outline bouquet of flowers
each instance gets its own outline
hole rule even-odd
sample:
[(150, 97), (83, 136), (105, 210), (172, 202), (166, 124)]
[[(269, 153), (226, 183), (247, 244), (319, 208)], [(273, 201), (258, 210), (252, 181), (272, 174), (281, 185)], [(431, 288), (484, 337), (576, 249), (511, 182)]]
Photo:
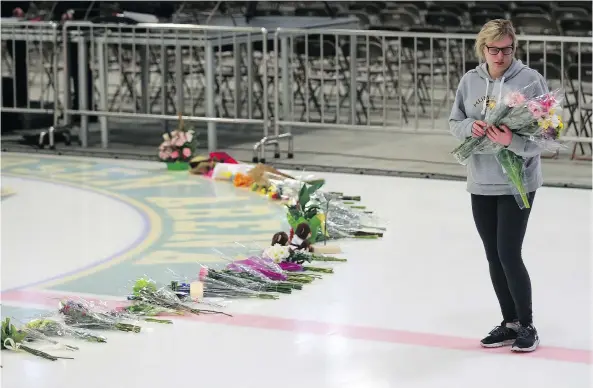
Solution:
[(239, 273), (235, 273), (228, 271), (221, 271), (205, 267), (201, 267), (199, 274), (200, 280), (207, 277), (227, 284), (257, 292), (261, 292), (265, 293), (272, 292), (290, 294), (294, 288), (292, 285), (285, 283), (279, 282), (276, 284), (259, 282), (247, 276), (243, 276)]
[[(271, 279), (264, 274), (248, 265), (244, 265), (236, 262), (234, 262), (231, 269), (228, 268), (221, 271), (221, 272), (230, 276), (238, 277), (244, 279), (260, 284), (266, 287), (279, 288), (287, 287), (293, 289), (302, 290), (302, 283), (295, 283), (287, 281), (280, 281)], [(284, 291), (276, 291), (280, 293)]]
[(58, 357), (30, 347), (23, 344), (28, 334), (28, 330), (19, 330), (11, 323), (9, 318), (7, 318), (1, 323), (0, 340), (0, 349), (4, 350), (4, 349), (16, 351), (22, 350), (33, 355), (47, 359), (55, 362), (58, 359), (73, 359), (70, 357)]
[(234, 272), (243, 273), (251, 273), (255, 271), (271, 280), (283, 282), (298, 283), (311, 283), (316, 276), (309, 274), (289, 272), (285, 270), (272, 260), (256, 256), (250, 256), (249, 258), (242, 260), (237, 260), (227, 265), (227, 269)]
[(326, 262), (347, 262), (347, 259), (324, 255), (319, 255), (303, 249), (291, 249), (289, 246), (276, 243), (264, 249), (262, 256), (272, 260), (277, 263), (285, 262), (289, 262), (301, 264), (305, 262), (319, 261)]
[(112, 316), (124, 319), (137, 320), (142, 320), (146, 322), (165, 324), (172, 324), (173, 320), (165, 319), (152, 318), (161, 314), (182, 315), (175, 310), (153, 305), (140, 302), (127, 306), (118, 308), (110, 312)]
[[(217, 279), (216, 276), (208, 276), (207, 272), (201, 271), (200, 277), (198, 282), (200, 290), (198, 299), (212, 297), (216, 298), (241, 299), (253, 298), (258, 299), (278, 299), (278, 296), (270, 293), (254, 291), (244, 287), (231, 284), (220, 279)], [(191, 295), (192, 283), (180, 283), (174, 280), (171, 284), (171, 290), (183, 299)]]
[(86, 330), (73, 328), (66, 325), (56, 320), (50, 319), (36, 319), (27, 323), (26, 326), (28, 329), (35, 330), (49, 337), (55, 337), (70, 336), (90, 342), (104, 343), (107, 341), (104, 336), (96, 335)]
[(70, 300), (60, 301), (60, 307), (59, 312), (64, 316), (64, 320), (67, 325), (74, 327), (84, 327), (92, 329), (107, 330), (115, 330), (138, 333), (141, 331), (141, 327), (132, 324), (119, 322), (120, 320), (106, 313), (94, 310), (91, 305), (87, 303), (77, 302)]
[[(304, 261), (311, 262), (313, 259), (314, 255), (308, 251), (302, 250), (293, 250), (288, 246), (284, 246), (280, 244), (275, 244), (265, 249), (262, 255), (264, 259), (272, 260), (281, 268), (285, 271), (294, 272), (308, 271), (315, 272), (333, 273), (333, 269), (329, 268), (315, 267), (303, 265)], [(341, 261), (340, 259), (334, 258), (330, 261)]]
[(197, 315), (206, 313), (213, 314), (220, 314), (228, 316), (231, 315), (219, 311), (199, 309), (191, 307), (181, 302), (174, 291), (163, 287), (158, 289), (154, 281), (141, 278), (136, 281), (136, 282), (133, 288), (133, 295), (128, 297), (128, 299), (135, 301), (135, 305), (141, 303), (145, 305), (151, 305), (173, 310), (182, 314), (187, 312)]
[[(560, 104), (561, 98), (564, 94), (561, 89), (532, 98), (526, 98), (526, 91), (534, 85), (531, 84), (520, 90), (507, 93), (498, 104), (491, 102), (484, 121), (489, 125), (499, 127), (503, 125), (507, 126), (514, 136), (520, 136), (546, 150), (554, 151), (560, 147), (558, 139), (563, 128), (562, 118), (559, 113), (562, 109)], [(472, 137), (468, 138), (460, 145), (451, 152), (459, 163), (466, 164), (471, 155), (478, 153), (493, 153), (508, 178), (520, 208), (530, 208), (524, 181), (524, 168), (525, 158), (498, 144), (493, 143), (486, 135), (479, 138)]]
[(159, 159), (164, 162), (170, 163), (181, 162), (189, 163), (196, 148), (196, 142), (195, 131), (192, 129), (185, 129), (181, 114), (180, 112), (179, 117), (180, 124), (178, 129), (174, 130), (170, 133), (163, 134), (163, 141), (159, 148)]

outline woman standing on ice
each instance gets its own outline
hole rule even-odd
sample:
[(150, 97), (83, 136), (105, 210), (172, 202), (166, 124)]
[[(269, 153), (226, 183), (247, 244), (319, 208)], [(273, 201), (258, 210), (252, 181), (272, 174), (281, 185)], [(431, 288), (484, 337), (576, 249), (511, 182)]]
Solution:
[[(484, 245), (492, 283), (502, 311), (503, 322), (480, 341), (483, 347), (496, 347), (512, 345), (511, 350), (522, 352), (535, 351), (540, 341), (532, 319), (532, 294), (530, 278), (522, 258), (522, 247), (531, 208), (522, 209), (518, 206), (506, 177), (494, 154), (485, 152), (471, 155), (468, 165), (467, 190), (471, 195), (472, 211), (476, 227)], [(501, 145), (525, 159), (525, 185), (530, 205), (532, 205), (536, 190), (543, 184), (540, 161), (541, 148), (519, 136), (514, 136), (506, 126), (496, 127), (487, 125), (483, 120), (490, 103), (500, 101), (504, 85), (516, 90), (533, 84), (528, 97), (534, 97), (548, 92), (547, 84), (540, 74), (514, 58), (517, 42), (515, 31), (511, 21), (498, 19), (487, 22), (478, 34), (475, 45), (476, 53), (483, 63), (467, 72), (460, 81), (449, 120), (450, 132), (461, 141), (470, 136), (476, 137), (487, 136), (493, 142)]]

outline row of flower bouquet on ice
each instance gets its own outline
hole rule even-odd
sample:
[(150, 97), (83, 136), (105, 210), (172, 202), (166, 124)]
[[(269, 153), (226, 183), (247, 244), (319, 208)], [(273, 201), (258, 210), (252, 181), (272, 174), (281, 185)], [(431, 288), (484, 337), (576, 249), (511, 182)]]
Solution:
[(485, 123), (499, 128), (504, 125), (511, 131), (513, 135), (522, 139), (526, 145), (524, 152), (515, 153), (508, 148), (494, 142), (486, 135), (479, 137), (469, 137), (461, 144), (453, 150), (452, 154), (459, 163), (466, 165), (473, 154), (480, 153), (494, 154), (507, 177), (520, 209), (531, 208), (528, 199), (525, 178), (525, 166), (529, 159), (542, 151), (557, 152), (562, 146), (559, 140), (564, 126), (561, 115), (564, 91), (559, 89), (539, 95), (534, 91), (536, 86), (542, 85), (538, 81), (518, 90), (509, 90), (506, 84), (507, 90), (497, 102), (490, 102), (486, 107)]
[(34, 319), (18, 328), (7, 317), (2, 323), (1, 339), (0, 344), (2, 349), (26, 352), (49, 360), (68, 359), (73, 357), (56, 356), (37, 349), (35, 343), (49, 343), (69, 352), (79, 350), (77, 346), (61, 343), (55, 338), (68, 337), (89, 342), (106, 343), (108, 338), (94, 330), (108, 331), (113, 330), (140, 334), (143, 322), (170, 324), (174, 323), (167, 317), (191, 314), (217, 314), (233, 317), (223, 311), (199, 308), (199, 303), (220, 307), (224, 305), (210, 301), (253, 298), (262, 299), (278, 299), (279, 295), (291, 293), (333, 271), (332, 267), (311, 265), (315, 262), (346, 262), (346, 259), (320, 254), (317, 247), (310, 244), (306, 238), (312, 233), (307, 223), (303, 223), (296, 226), (296, 232), (291, 236), (284, 232), (275, 233), (269, 246), (243, 259), (232, 261), (222, 268), (218, 269), (201, 266), (195, 278), (182, 281), (174, 280), (165, 285), (159, 285), (154, 281), (145, 277), (136, 280), (126, 301), (122, 301), (123, 307), (108, 308), (106, 303), (89, 302), (82, 299), (65, 299), (59, 302), (58, 314), (52, 314)]
[(207, 157), (195, 157), (191, 163), (191, 172), (217, 180), (232, 182), (235, 187), (250, 190), (277, 201), (285, 206), (287, 211), (287, 220), (291, 228), (291, 234), (299, 223), (307, 223), (311, 229), (310, 243), (334, 239), (347, 238), (373, 238), (382, 237), (386, 228), (381, 220), (364, 206), (360, 204), (361, 196), (348, 196), (341, 193), (324, 191), (325, 180), (316, 178), (312, 176), (292, 176), (282, 172), (268, 165), (260, 164), (255, 165), (239, 163), (226, 153), (212, 153)]

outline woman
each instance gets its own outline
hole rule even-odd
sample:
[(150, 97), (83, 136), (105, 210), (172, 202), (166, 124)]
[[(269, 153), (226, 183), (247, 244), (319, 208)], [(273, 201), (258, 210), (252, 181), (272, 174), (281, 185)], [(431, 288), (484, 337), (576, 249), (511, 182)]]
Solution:
[[(503, 321), (480, 342), (483, 347), (496, 347), (512, 345), (511, 350), (522, 352), (535, 351), (540, 341), (532, 320), (532, 295), (530, 278), (522, 259), (522, 245), (531, 209), (521, 209), (517, 204), (502, 168), (492, 153), (483, 152), (471, 156), (468, 165), (467, 189), (471, 195), (472, 211), (476, 227), (484, 245), (492, 283), (502, 311)], [(537, 189), (542, 186), (540, 158), (541, 149), (534, 143), (512, 134), (506, 126), (489, 126), (483, 121), (490, 102), (498, 102), (507, 90), (518, 90), (531, 84), (527, 97), (534, 97), (548, 92), (547, 84), (540, 74), (514, 58), (517, 42), (515, 31), (511, 21), (498, 19), (487, 22), (478, 34), (475, 45), (476, 53), (483, 63), (466, 73), (460, 81), (449, 121), (451, 133), (461, 141), (470, 136), (477, 137), (486, 136), (493, 142), (501, 145), (526, 159), (525, 174), (525, 183), (530, 204), (532, 203)]]

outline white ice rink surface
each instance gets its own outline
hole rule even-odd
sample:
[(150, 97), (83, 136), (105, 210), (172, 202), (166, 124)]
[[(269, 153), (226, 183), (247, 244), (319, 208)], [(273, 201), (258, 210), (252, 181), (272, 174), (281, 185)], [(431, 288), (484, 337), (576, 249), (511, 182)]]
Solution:
[[(11, 177), (2, 177), (2, 185), (9, 187), (18, 194), (11, 197), (7, 206), (2, 206), (2, 237), (1, 253), (4, 258), (18, 258), (18, 266), (11, 267), (11, 277), (2, 277), (2, 290), (8, 289), (38, 282), (85, 267), (126, 248), (141, 236), (143, 229), (142, 215), (124, 204), (96, 193), (62, 185)], [(113, 227), (114, 218), (122, 227)]]
[[(592, 387), (592, 343), (591, 191), (549, 188), (538, 190), (524, 245), (524, 258), (532, 280), (534, 319), (541, 338), (540, 350), (529, 354), (512, 354), (509, 348), (486, 350), (479, 347), (479, 340), (502, 320), (490, 281), (486, 259), (472, 219), (469, 197), (462, 182), (331, 174), (317, 174), (327, 179), (326, 189), (361, 195), (364, 203), (389, 223), (384, 239), (338, 242), (349, 262), (334, 265), (336, 273), (276, 301), (235, 301), (226, 309), (233, 317), (202, 317), (176, 320), (174, 325), (147, 324), (148, 332), (139, 334), (109, 333), (108, 344), (75, 343), (82, 349), (74, 354), (75, 359), (50, 362), (25, 354), (2, 351), (2, 388), (99, 388), (199, 386), (209, 388), (294, 388), (489, 387), (530, 387), (579, 388)], [(114, 239), (105, 231), (135, 228), (133, 213), (124, 221), (125, 212), (105, 206), (93, 225), (82, 222), (81, 209), (63, 212), (62, 217), (47, 218), (42, 211), (30, 215), (31, 207), (11, 197), (2, 203), (2, 289), (6, 291), (5, 273), (19, 271), (22, 265), (3, 249), (7, 236), (23, 242), (28, 229), (22, 226), (6, 233), (4, 219), (11, 212), (58, 230), (73, 225), (83, 225), (68, 233), (89, 235), (92, 226), (102, 231), (97, 239), (113, 251), (127, 241)], [(46, 239), (47, 249), (62, 252), (54, 257), (60, 273), (74, 269), (74, 251), (51, 245), (51, 239)], [(129, 244), (137, 237), (141, 230), (128, 230)], [(154, 164), (125, 162), (143, 169)], [(43, 348), (53, 354), (66, 355), (65, 351)], [(7, 301), (11, 307), (19, 307), (17, 299)], [(77, 196), (94, 195), (81, 191)], [(100, 161), (115, 164), (120, 161)]]

